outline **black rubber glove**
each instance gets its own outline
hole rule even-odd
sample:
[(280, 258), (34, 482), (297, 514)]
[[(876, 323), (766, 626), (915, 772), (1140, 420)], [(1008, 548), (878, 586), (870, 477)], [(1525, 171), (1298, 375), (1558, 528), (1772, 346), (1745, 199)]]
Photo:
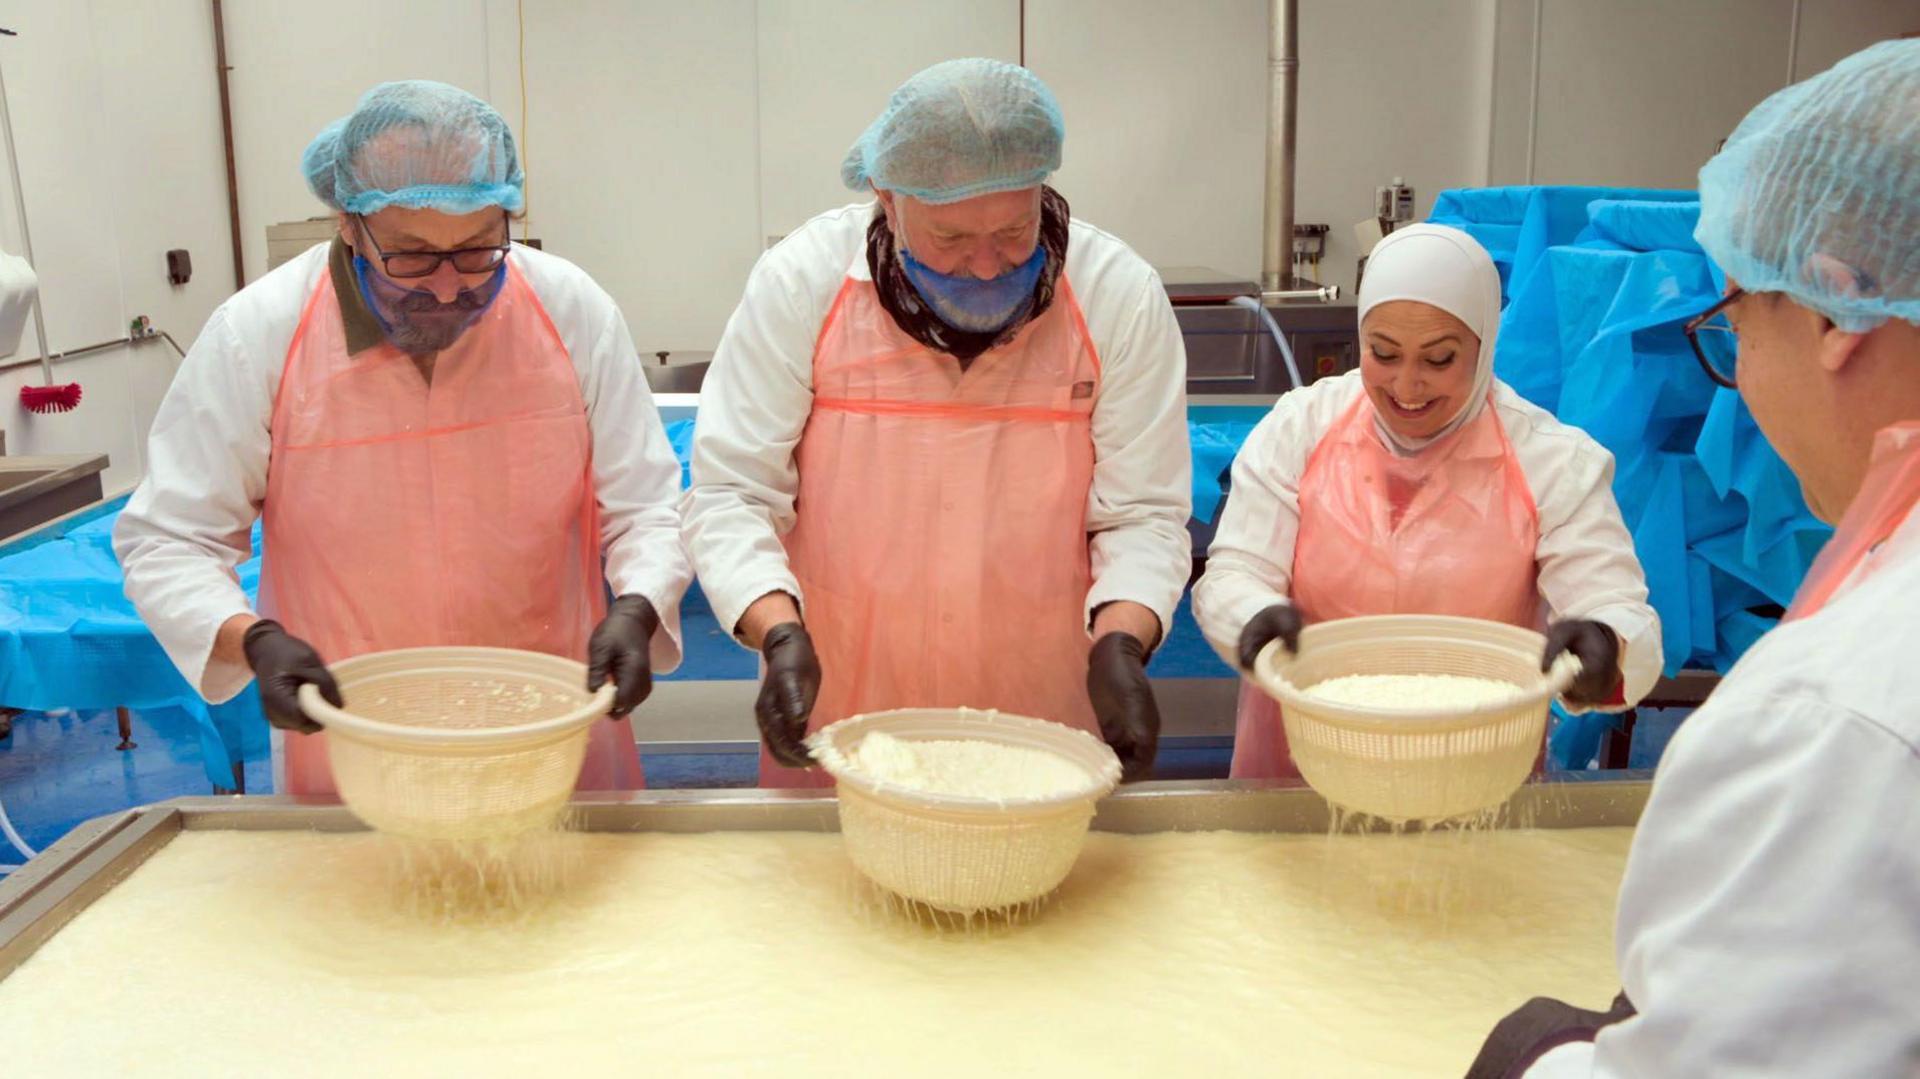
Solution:
[(1620, 683), (1619, 658), (1619, 639), (1611, 628), (1601, 623), (1588, 620), (1570, 620), (1552, 624), (1549, 631), (1540, 669), (1545, 674), (1562, 652), (1570, 652), (1581, 662), (1581, 669), (1564, 696), (1570, 702), (1589, 705), (1603, 705), (1611, 700)]
[(1237, 651), (1241, 668), (1251, 671), (1259, 654), (1269, 642), (1279, 638), (1290, 653), (1298, 653), (1299, 637), (1303, 624), (1297, 609), (1288, 603), (1277, 603), (1260, 610), (1243, 628), (1238, 641)]
[(610, 679), (616, 690), (610, 717), (624, 718), (648, 698), (651, 691), (650, 642), (659, 624), (659, 618), (650, 602), (640, 595), (628, 594), (617, 597), (610, 605), (607, 614), (591, 634), (588, 644), (588, 674), (586, 686), (589, 692), (595, 692)]
[(298, 689), (304, 684), (314, 684), (325, 700), (336, 707), (344, 707), (344, 701), (337, 684), (319, 654), (308, 643), (290, 635), (276, 621), (262, 619), (250, 626), (242, 638), (244, 655), (258, 682), (263, 707), (270, 725), (281, 729), (303, 733), (317, 733), (322, 727), (302, 712), (297, 697)]
[(1637, 1013), (1623, 991), (1615, 999), (1609, 1011), (1603, 1013), (1577, 1008), (1555, 999), (1536, 997), (1503, 1019), (1489, 1036), (1467, 1073), (1466, 1079), (1517, 1079), (1551, 1049), (1576, 1041), (1592, 1041), (1602, 1028), (1626, 1020)]
[(1146, 671), (1147, 649), (1132, 633), (1117, 631), (1105, 634), (1091, 647), (1086, 686), (1105, 741), (1115, 751), (1122, 765), (1124, 783), (1150, 777), (1157, 751), (1161, 719)]
[(770, 628), (763, 637), (762, 648), (766, 671), (755, 707), (756, 718), (765, 743), (774, 759), (786, 767), (805, 768), (815, 764), (804, 743), (808, 722), (820, 688), (822, 672), (809, 634), (799, 622), (786, 622)]

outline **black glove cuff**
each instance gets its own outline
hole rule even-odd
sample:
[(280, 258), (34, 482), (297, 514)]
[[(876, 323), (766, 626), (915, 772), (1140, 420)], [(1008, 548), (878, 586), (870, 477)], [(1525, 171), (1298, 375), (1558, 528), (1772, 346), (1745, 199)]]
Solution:
[(1124, 630), (1114, 630), (1103, 635), (1094, 642), (1093, 649), (1096, 652), (1120, 651), (1125, 656), (1138, 660), (1143, 666), (1147, 661), (1151, 653), (1144, 643), (1131, 633)]
[(258, 662), (255, 652), (257, 645), (263, 638), (273, 635), (286, 633), (283, 626), (276, 621), (262, 618), (256, 621), (243, 633), (242, 644), (243, 654), (251, 667)]
[(658, 629), (660, 621), (657, 611), (647, 598), (638, 594), (622, 594), (614, 599), (608, 609), (608, 617), (618, 616), (634, 618), (641, 623), (645, 631), (643, 636), (650, 639)]
[(762, 639), (761, 650), (762, 655), (769, 658), (774, 650), (796, 641), (806, 643), (810, 648), (810, 637), (801, 622), (782, 622), (767, 630)]

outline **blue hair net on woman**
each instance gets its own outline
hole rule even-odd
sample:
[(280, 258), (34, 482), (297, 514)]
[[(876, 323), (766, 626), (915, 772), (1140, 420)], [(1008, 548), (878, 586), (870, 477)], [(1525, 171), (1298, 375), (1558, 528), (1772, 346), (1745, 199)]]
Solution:
[(1700, 172), (1702, 211), (1695, 238), (1725, 273), (1750, 292), (1783, 292), (1850, 332), (1864, 332), (1891, 318), (1920, 323), (1920, 143), (1920, 40), (1884, 42), (1851, 56), (1825, 72), (1772, 95), (1745, 118), (1721, 150)]
[(1051, 91), (1026, 68), (997, 60), (974, 58), (947, 61), (920, 71), (895, 91), (886, 108), (854, 144), (842, 164), (842, 179), (850, 189), (865, 190), (870, 186), (941, 205), (981, 195), (1038, 186), (1059, 168), (1064, 134), (1063, 116)]
[(424, 79), (376, 85), (363, 96), (353, 113), (327, 126), (307, 147), (301, 163), (311, 191), (331, 208), (357, 214), (370, 214), (390, 206), (428, 208), (452, 214), (471, 213), (494, 205), (515, 212), (524, 206), (524, 177), (510, 130), (498, 112), (482, 100), (456, 87)]

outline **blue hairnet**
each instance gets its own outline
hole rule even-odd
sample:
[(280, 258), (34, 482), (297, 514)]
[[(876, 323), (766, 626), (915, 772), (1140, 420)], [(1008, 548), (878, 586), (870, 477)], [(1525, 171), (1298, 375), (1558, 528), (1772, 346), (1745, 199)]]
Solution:
[(1851, 56), (1828, 71), (1772, 95), (1745, 118), (1722, 149), (1700, 172), (1702, 213), (1694, 236), (1719, 266), (1748, 292), (1784, 292), (1849, 332), (1866, 332), (1889, 318), (1920, 322), (1920, 133), (1920, 41), (1887, 41)]
[(920, 71), (895, 91), (886, 108), (854, 144), (842, 164), (842, 179), (850, 189), (865, 190), (869, 185), (937, 204), (1040, 185), (1060, 166), (1065, 123), (1052, 92), (1026, 68), (1001, 61), (975, 58), (947, 61)]
[(311, 191), (330, 207), (350, 213), (370, 214), (390, 206), (429, 208), (451, 214), (471, 213), (494, 205), (515, 212), (524, 206), (524, 177), (509, 127), (499, 113), (484, 101), (451, 85), (423, 80), (382, 83), (367, 92), (351, 114), (327, 126), (308, 146), (301, 161)]

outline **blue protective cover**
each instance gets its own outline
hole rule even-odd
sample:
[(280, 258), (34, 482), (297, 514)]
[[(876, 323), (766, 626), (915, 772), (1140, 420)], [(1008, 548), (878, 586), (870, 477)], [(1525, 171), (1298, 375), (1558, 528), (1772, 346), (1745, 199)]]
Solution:
[[(1700, 205), (1692, 192), (1564, 188), (1499, 188), (1444, 192), (1431, 220), (1465, 229), (1487, 245), (1502, 273), (1507, 299), (1495, 361), (1497, 375), (1524, 397), (1592, 435), (1616, 456), (1614, 491), (1648, 579), (1652, 603), (1662, 620), (1666, 671), (1706, 668), (1724, 672), (1774, 621), (1767, 608), (1787, 605), (1830, 529), (1811, 517), (1792, 474), (1765, 440), (1736, 392), (1718, 388), (1701, 372), (1680, 327), (1718, 299), (1725, 278), (1692, 239)], [(1595, 717), (1558, 725), (1555, 758), (1583, 765), (1609, 720)]]
[(882, 114), (859, 136), (843, 160), (840, 176), (847, 187), (864, 195), (871, 189), (887, 190), (933, 204), (950, 203), (986, 194), (1028, 188), (1045, 182), (1061, 165), (1065, 121), (1053, 92), (1026, 67), (992, 58), (949, 59), (918, 72), (895, 90)]
[[(1920, 36), (1884, 41), (1852, 55), (1822, 73), (1778, 91), (1752, 110), (1698, 175), (1705, 208), (1696, 237), (1726, 273), (1751, 293), (1784, 292), (1851, 333), (1865, 333), (1889, 320), (1920, 322), (1920, 123)], [(1908, 1), (1909, 17), (1919, 11)]]
[[(122, 592), (122, 573), (111, 547), (111, 534), (124, 498), (90, 518), (38, 532), (0, 549), (0, 706), (32, 711), (87, 710), (126, 707), (145, 712), (174, 708), (189, 714), (200, 731), (200, 751), (209, 781), (226, 790), (236, 786), (229, 762), (258, 747), (266, 732), (254, 687), (227, 703), (210, 707), (179, 673)], [(756, 658), (720, 630), (696, 582), (681, 605), (687, 655), (680, 668), (663, 679), (754, 678)], [(1221, 500), (1221, 484), (1235, 454), (1254, 424), (1240, 419), (1224, 422), (1193, 422), (1195, 514), (1210, 522)], [(1183, 603), (1168, 643), (1155, 654), (1156, 674), (1177, 676), (1230, 675), (1206, 646)], [(680, 464), (683, 489), (688, 482), (695, 420), (667, 423), (666, 436)], [(256, 556), (243, 563), (237, 574), (250, 602), (257, 596), (262, 540), (257, 523), (251, 538)]]
[(695, 424), (694, 419), (682, 419), (665, 424), (665, 431), (671, 448), (680, 466), (681, 472), (681, 490), (686, 490), (691, 486), (690, 466)]
[(1222, 501), (1226, 482), (1233, 462), (1241, 446), (1251, 434), (1255, 423), (1239, 421), (1200, 421), (1190, 419), (1188, 423), (1192, 456), (1192, 517), (1203, 523), (1212, 524)]
[[(176, 707), (190, 715), (200, 730), (202, 757), (210, 782), (230, 790), (236, 785), (228, 761), (239, 759), (249, 723), (259, 723), (260, 705), (252, 687), (225, 705), (208, 706), (171, 663), (122, 592), (122, 573), (110, 545), (118, 505), (110, 513), (13, 547), (0, 560), (0, 705), (25, 710), (133, 708), (144, 712)], [(251, 600), (257, 590), (259, 563), (257, 556), (240, 566), (240, 581)], [(253, 545), (260, 546), (257, 525)]]
[(510, 127), (492, 106), (463, 90), (444, 83), (418, 79), (382, 83), (365, 92), (352, 113), (329, 124), (309, 143), (302, 156), (301, 169), (313, 194), (332, 209), (368, 216), (391, 206), (431, 209), (460, 216), (495, 206), (515, 213), (525, 206), (525, 178)]

